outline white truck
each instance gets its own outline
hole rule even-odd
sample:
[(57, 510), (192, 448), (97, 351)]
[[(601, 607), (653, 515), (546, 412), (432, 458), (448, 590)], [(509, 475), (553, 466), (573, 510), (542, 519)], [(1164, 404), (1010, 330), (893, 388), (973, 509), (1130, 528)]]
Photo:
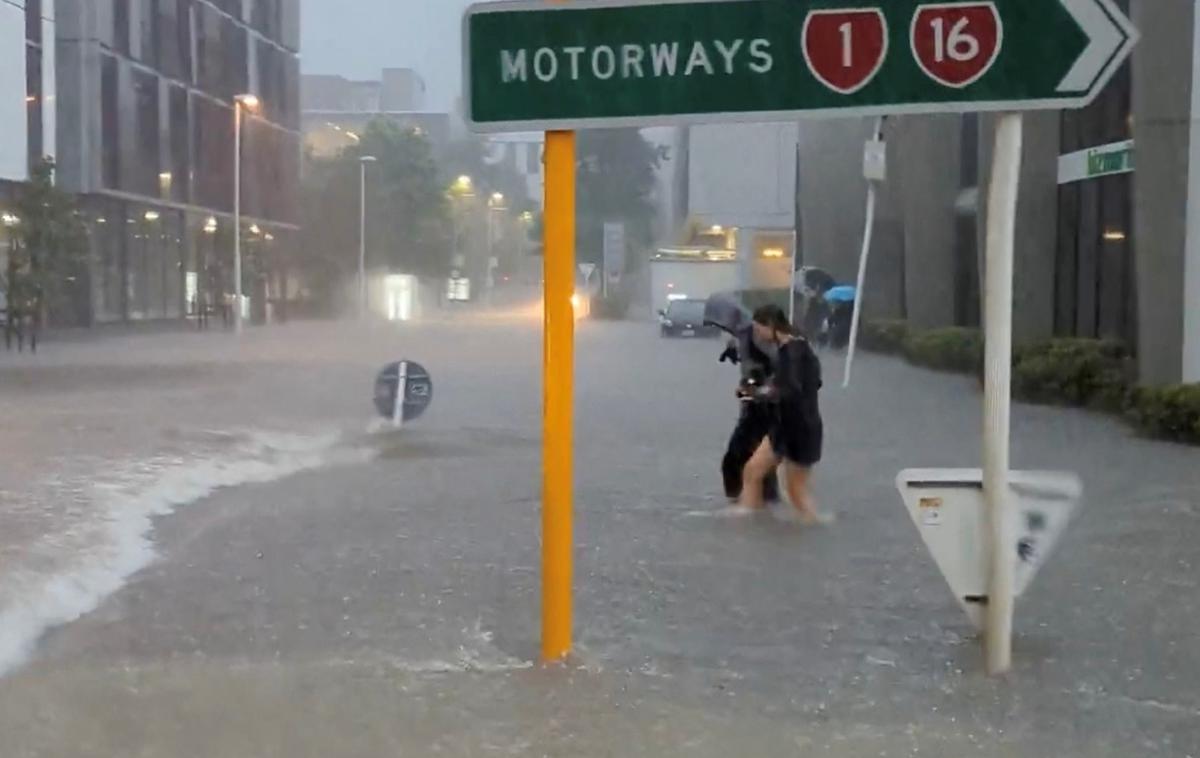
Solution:
[(690, 299), (703, 300), (718, 292), (738, 289), (740, 281), (739, 266), (733, 251), (696, 247), (678, 247), (674, 248), (660, 248), (650, 262), (652, 299), (651, 305), (654, 312), (666, 309), (670, 301)]

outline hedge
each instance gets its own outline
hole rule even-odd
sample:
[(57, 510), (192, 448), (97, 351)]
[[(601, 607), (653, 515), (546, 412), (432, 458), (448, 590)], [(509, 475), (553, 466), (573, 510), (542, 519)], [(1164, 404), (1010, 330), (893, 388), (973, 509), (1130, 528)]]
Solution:
[(971, 373), (976, 371), (983, 361), (983, 339), (978, 330), (955, 327), (918, 332), (909, 332), (904, 342), (904, 355), (913, 364), (937, 370), (961, 373)]
[(1133, 425), (1147, 435), (1177, 442), (1200, 445), (1200, 383), (1159, 387), (1141, 387), (1134, 390), (1126, 415)]
[(1017, 348), (1013, 357), (1013, 390), (1016, 397), (1029, 402), (1087, 407), (1119, 413), (1127, 407), (1133, 378), (1131, 357), (1120, 343), (1076, 338), (1051, 340)]
[[(1200, 445), (1200, 383), (1151, 388), (1135, 386), (1132, 356), (1120, 342), (1065, 337), (1017, 347), (1013, 352), (1013, 397), (1026, 402), (1083, 407), (1124, 414), (1134, 426), (1147, 435), (1172, 441)], [(860, 337), (864, 349), (890, 354), (901, 354), (911, 363), (936, 370), (982, 375), (984, 339), (978, 330), (957, 327), (922, 331), (912, 330), (905, 322), (892, 320), (864, 322)]]

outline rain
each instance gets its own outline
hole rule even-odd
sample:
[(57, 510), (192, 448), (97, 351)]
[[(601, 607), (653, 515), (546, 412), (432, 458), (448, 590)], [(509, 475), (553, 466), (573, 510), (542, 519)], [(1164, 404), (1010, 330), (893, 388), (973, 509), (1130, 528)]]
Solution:
[[(1197, 114), (1146, 71), (1194, 79), (1192, 4), (1175, 3), (1188, 28), (1146, 0), (1045, 0), (1047, 24), (1064, 24), (1064, 53), (1044, 54), (1061, 72), (1020, 75), (1014, 52), (1035, 50), (1012, 0), (939, 6), (793, 2), (488, 4), (310, 0), (0, 0), (1, 78), (0, 135), (0, 750), (0, 757), (461, 756), (1200, 756), (1196, 530), (1200, 528), (1200, 266), (1187, 144)], [(679, 49), (675, 75), (650, 76), (666, 44)], [(554, 20), (576, 5), (578, 26)]]

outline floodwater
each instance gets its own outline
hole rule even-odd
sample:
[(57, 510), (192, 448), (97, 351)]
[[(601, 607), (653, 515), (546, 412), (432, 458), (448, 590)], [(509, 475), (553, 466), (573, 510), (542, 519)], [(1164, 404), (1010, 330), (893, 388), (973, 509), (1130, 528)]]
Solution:
[[(901, 467), (977, 465), (980, 398), (971, 380), (917, 371), (890, 359), (862, 356), (850, 391), (829, 384), (822, 395), (829, 440), (816, 495), (839, 519), (830, 527), (806, 530), (778, 514), (727, 518), (717, 465), (736, 412), (734, 369), (718, 363), (716, 341), (661, 341), (652, 323), (579, 324), (576, 463), (576, 650), (565, 669), (537, 664), (540, 452), (540, 335), (536, 319), (512, 313), (396, 327), (305, 323), (230, 334), (162, 334), (53, 345), (36, 358), (0, 356), (0, 519), (0, 731), (18, 756), (443, 755), (963, 755), (1200, 755), (1194, 534), (1200, 481), (1190, 450), (1136, 439), (1117, 421), (1080, 412), (1018, 406), (1014, 419), (1014, 466), (1079, 471), (1088, 493), (1076, 523), (1018, 608), (1015, 672), (1005, 681), (982, 677), (978, 641), (922, 546), (891, 483)], [(373, 416), (371, 382), (381, 365), (401, 357), (420, 361), (434, 375), (434, 403), (426, 417), (397, 432)], [(841, 358), (826, 355), (826, 376), (837, 376)]]

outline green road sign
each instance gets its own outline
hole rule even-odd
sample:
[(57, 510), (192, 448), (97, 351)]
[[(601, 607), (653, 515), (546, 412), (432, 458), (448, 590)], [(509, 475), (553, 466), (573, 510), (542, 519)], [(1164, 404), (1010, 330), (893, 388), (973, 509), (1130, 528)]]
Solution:
[(1110, 0), (968, 0), (961, 2), (923, 2), (919, 0), (694, 0), (649, 3), (620, 0), (570, 0), (566, 2), (504, 2), (473, 5), (464, 16), (465, 88), (469, 121), (479, 132), (722, 121), (764, 121), (808, 115), (860, 115), (1077, 108), (1090, 102), (1130, 53), (1137, 33)]

